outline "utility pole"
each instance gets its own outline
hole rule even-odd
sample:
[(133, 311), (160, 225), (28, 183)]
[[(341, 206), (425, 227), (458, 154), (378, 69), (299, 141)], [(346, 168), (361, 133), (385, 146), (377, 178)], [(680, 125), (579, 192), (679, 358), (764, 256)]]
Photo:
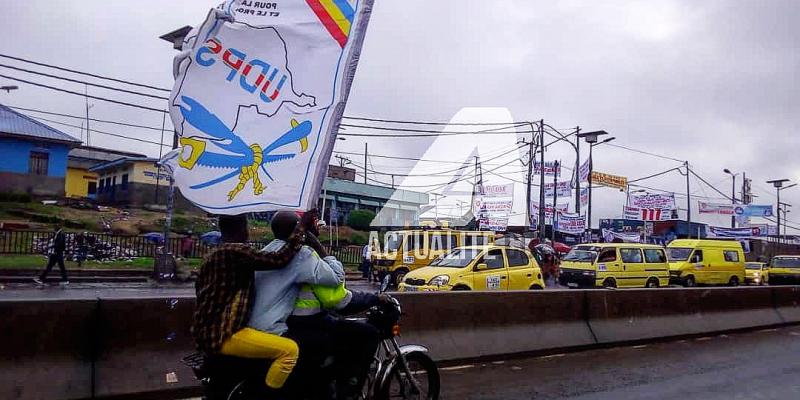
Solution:
[(539, 211), (539, 218), (540, 224), (539, 237), (542, 242), (545, 238), (544, 222), (545, 216), (545, 179), (543, 171), (545, 159), (544, 128), (544, 123), (543, 119), (539, 121), (539, 135), (538, 135), (540, 151), (541, 151), (540, 160), (542, 170), (540, 176), (540, 188)]
[[(556, 240), (556, 229), (558, 214), (557, 206), (558, 192), (558, 178), (559, 162), (554, 160), (554, 178), (553, 180), (554, 184), (553, 203), (552, 220), (551, 224), (552, 230), (551, 236), (554, 244)], [(541, 167), (541, 173), (544, 174), (544, 164)]]
[(89, 146), (90, 144), (90, 134), (89, 113), (88, 92), (88, 85), (85, 85), (85, 102), (86, 124), (86, 145)]
[(364, 184), (367, 184), (367, 171), (368, 153), (368, 144), (369, 143), (365, 142), (364, 162)]
[[(529, 146), (528, 153), (528, 167), (527, 176), (526, 199), (526, 220), (529, 228), (532, 224), (531, 205), (531, 199), (532, 177), (533, 168), (535, 152), (534, 147), (535, 136), (534, 135), (534, 126), (532, 122), (529, 122), (531, 130), (531, 139), (527, 146)], [(538, 221), (537, 228), (541, 225), (542, 221)]]
[[(691, 204), (690, 181), (690, 170), (688, 161), (685, 161), (684, 164), (686, 168), (686, 183), (687, 205), (687, 234), (690, 239), (691, 237)], [(699, 239), (699, 234), (698, 237)]]
[(580, 145), (580, 128), (579, 125), (576, 129), (575, 143), (576, 147), (575, 175), (575, 212), (579, 217), (581, 208), (580, 199)]

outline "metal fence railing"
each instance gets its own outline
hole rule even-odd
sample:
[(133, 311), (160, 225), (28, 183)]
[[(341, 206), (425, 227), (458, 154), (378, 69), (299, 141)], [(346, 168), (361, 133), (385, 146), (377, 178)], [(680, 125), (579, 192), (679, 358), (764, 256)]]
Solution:
[[(65, 259), (74, 260), (80, 255), (86, 259), (104, 260), (113, 259), (126, 259), (140, 257), (154, 257), (161, 244), (145, 236), (137, 235), (120, 235), (100, 233), (66, 233)], [(0, 230), (0, 254), (24, 255), (47, 254), (53, 237), (54, 233), (46, 231), (32, 231)], [(218, 246), (198, 240), (185, 241), (180, 236), (169, 239), (168, 249), (171, 253), (191, 258), (202, 258)], [(328, 252), (345, 264), (358, 264), (361, 260), (361, 246), (345, 246), (331, 249), (330, 246), (324, 246)], [(267, 242), (251, 242), (252, 247), (259, 248), (265, 246)]]

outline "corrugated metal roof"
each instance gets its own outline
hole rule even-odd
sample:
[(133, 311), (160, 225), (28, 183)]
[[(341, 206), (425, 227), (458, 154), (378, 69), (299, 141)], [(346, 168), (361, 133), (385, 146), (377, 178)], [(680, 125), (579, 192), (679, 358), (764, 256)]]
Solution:
[(34, 138), (41, 140), (64, 142), (80, 144), (80, 140), (60, 131), (35, 120), (32, 118), (20, 113), (0, 104), (0, 134), (4, 133), (17, 136)]

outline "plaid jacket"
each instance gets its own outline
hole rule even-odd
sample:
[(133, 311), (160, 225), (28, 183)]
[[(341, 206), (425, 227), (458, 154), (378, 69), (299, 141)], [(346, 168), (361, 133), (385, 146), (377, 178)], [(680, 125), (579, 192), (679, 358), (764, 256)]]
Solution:
[(279, 269), (287, 265), (301, 248), (304, 241), (304, 233), (298, 230), (289, 239), (287, 245), (277, 252), (261, 253), (244, 245), (225, 245), (207, 256), (202, 265), (196, 284), (196, 306), (191, 331), (198, 350), (210, 353), (218, 352), (225, 340), (244, 327), (250, 316), (254, 287), (254, 271), (261, 270)]

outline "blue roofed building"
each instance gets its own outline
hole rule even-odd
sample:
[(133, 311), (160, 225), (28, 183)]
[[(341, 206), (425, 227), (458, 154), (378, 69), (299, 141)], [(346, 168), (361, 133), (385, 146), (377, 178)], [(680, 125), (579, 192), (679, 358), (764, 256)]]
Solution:
[(80, 140), (35, 120), (0, 103), (0, 192), (17, 193), (26, 193), (39, 196), (64, 196), (69, 149), (81, 146)]

